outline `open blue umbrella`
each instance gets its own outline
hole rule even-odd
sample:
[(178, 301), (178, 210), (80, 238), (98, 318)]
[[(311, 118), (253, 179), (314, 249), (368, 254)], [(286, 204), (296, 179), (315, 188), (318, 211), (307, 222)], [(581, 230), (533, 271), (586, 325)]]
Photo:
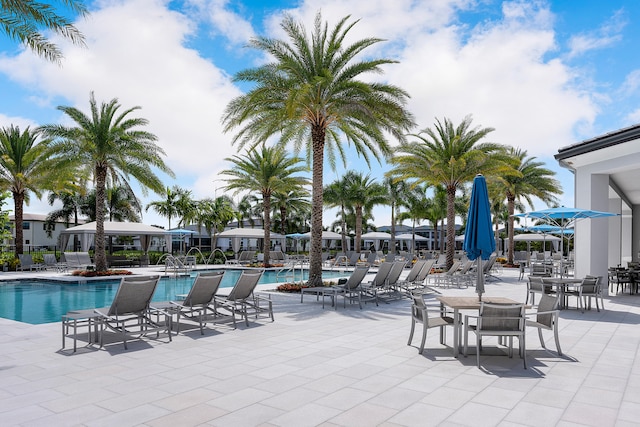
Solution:
[(488, 260), (495, 249), (495, 242), (492, 228), (489, 198), (485, 178), (480, 173), (474, 178), (463, 247), (467, 255), (470, 260), (477, 260), (477, 273), (476, 290), (480, 301), (484, 288), (484, 276), (481, 259)]
[[(616, 216), (620, 215), (616, 213), (597, 211), (588, 209), (574, 208), (569, 208), (563, 206), (559, 207), (546, 209), (513, 215), (519, 217), (540, 219), (545, 221), (552, 226), (559, 227), (559, 233), (564, 235), (566, 230), (574, 227), (576, 221), (582, 219), (589, 219)], [(561, 258), (560, 269), (560, 274), (563, 275), (563, 262)], [(561, 253), (563, 253), (563, 241), (561, 241)]]

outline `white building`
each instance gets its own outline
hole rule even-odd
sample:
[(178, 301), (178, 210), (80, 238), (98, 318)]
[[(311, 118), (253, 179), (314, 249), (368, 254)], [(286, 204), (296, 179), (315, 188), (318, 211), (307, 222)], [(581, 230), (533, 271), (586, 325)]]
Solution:
[(617, 213), (621, 216), (577, 221), (575, 227), (575, 255), (576, 277), (583, 277), (588, 274), (607, 277), (607, 268), (611, 266), (625, 265), (629, 261), (638, 261), (640, 248), (640, 124), (590, 139), (560, 149), (555, 157), (563, 167), (570, 169), (575, 174), (575, 207), (580, 208)]
[[(67, 228), (66, 224), (62, 221), (58, 221), (50, 228), (51, 236), (49, 237), (47, 233), (46, 214), (37, 214), (23, 213), (23, 241), (25, 253), (26, 252), (43, 248), (52, 248), (57, 245), (58, 239), (61, 231)], [(11, 232), (12, 240), (6, 243), (12, 247), (15, 246), (15, 218), (13, 214), (9, 216), (11, 224)]]

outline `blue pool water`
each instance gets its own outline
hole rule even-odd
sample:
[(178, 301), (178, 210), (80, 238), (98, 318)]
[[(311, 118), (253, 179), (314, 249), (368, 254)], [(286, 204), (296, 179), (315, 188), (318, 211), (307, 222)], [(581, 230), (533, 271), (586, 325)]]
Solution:
[[(0, 317), (32, 324), (40, 324), (60, 321), (62, 315), (71, 310), (75, 310), (105, 307), (110, 305), (118, 288), (119, 280), (92, 281), (84, 284), (72, 284), (49, 281), (20, 280), (22, 281), (0, 282)], [(176, 300), (176, 295), (188, 293), (196, 274), (188, 276), (161, 278), (153, 298), (154, 301)], [(241, 270), (227, 270), (220, 287), (232, 287), (241, 273)], [(261, 279), (260, 284), (273, 283), (287, 281), (281, 277), (277, 278), (276, 271), (266, 271)], [(344, 273), (325, 271), (322, 278), (328, 279), (346, 276)]]

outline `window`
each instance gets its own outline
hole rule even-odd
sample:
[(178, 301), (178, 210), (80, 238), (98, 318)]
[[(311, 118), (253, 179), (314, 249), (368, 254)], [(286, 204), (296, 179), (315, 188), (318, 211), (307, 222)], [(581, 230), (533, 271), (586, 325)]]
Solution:
[(23, 230), (29, 230), (30, 228), (30, 222), (25, 221), (24, 223), (23, 221)]

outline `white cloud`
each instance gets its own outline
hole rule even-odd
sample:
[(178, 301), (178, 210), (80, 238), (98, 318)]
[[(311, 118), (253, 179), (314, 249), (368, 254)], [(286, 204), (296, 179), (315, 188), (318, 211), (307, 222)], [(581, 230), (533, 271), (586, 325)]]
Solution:
[(570, 51), (568, 57), (573, 58), (582, 55), (590, 51), (608, 47), (622, 40), (622, 36), (621, 32), (627, 23), (626, 19), (622, 10), (615, 12), (611, 18), (610, 18), (594, 31), (573, 36), (569, 41), (569, 45)]
[(192, 0), (188, 3), (192, 3), (213, 27), (213, 35), (219, 34), (225, 37), (230, 41), (232, 45), (245, 44), (250, 38), (254, 36), (254, 32), (250, 22), (245, 19), (240, 15), (229, 8), (229, 0)]
[(47, 63), (28, 52), (0, 61), (0, 69), (22, 84), (40, 92), (42, 98), (64, 97), (69, 104), (88, 112), (89, 91), (94, 91), (99, 102), (118, 98), (123, 108), (142, 106), (134, 114), (148, 119), (150, 123), (147, 129), (158, 136), (160, 145), (167, 153), (166, 161), (179, 177), (191, 179), (223, 168), (223, 159), (236, 152), (230, 143), (231, 136), (223, 134), (220, 120), (227, 102), (239, 93), (222, 70), (200, 57), (197, 51), (185, 48), (183, 44), (194, 28), (185, 16), (167, 9), (164, 1), (148, 0), (127, 1), (107, 1), (86, 20), (77, 25), (87, 38), (88, 49), (83, 49), (60, 43), (65, 53), (63, 68)]

